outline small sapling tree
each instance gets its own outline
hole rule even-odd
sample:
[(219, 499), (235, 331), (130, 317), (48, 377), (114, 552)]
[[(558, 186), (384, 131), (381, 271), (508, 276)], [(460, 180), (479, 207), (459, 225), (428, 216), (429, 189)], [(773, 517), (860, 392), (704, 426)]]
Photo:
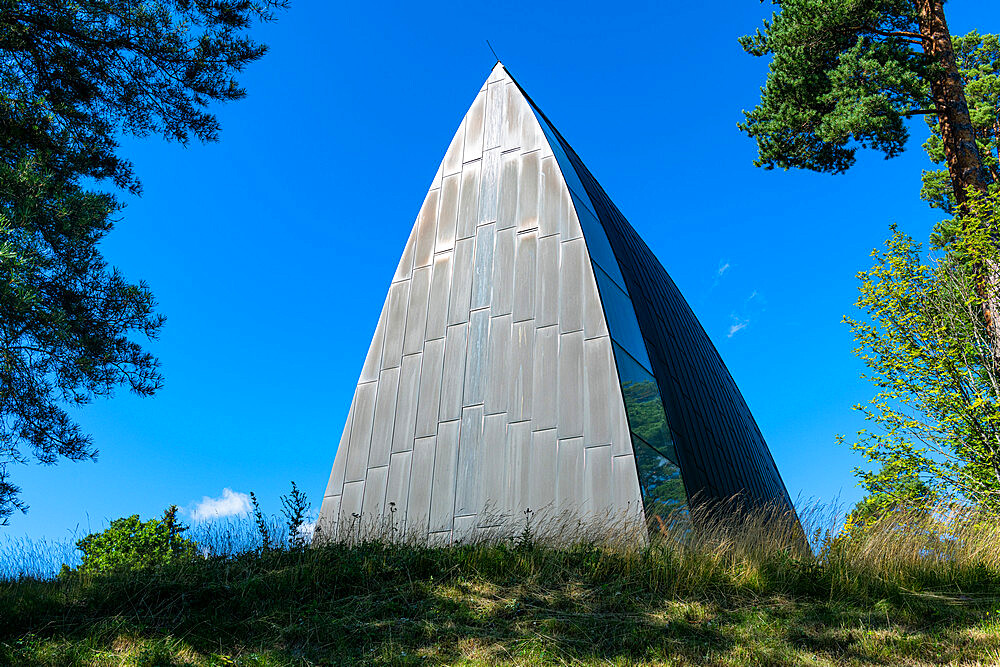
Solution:
[(998, 298), (995, 283), (981, 281), (975, 267), (1000, 259), (992, 232), (1000, 222), (997, 197), (968, 194), (962, 227), (940, 257), (925, 257), (919, 243), (895, 229), (883, 250), (874, 250), (875, 266), (859, 274), (861, 284), (857, 306), (868, 315), (864, 318), (845, 318), (856, 338), (856, 353), (866, 364), (877, 393), (868, 403), (855, 406), (875, 428), (859, 432), (860, 440), (852, 446), (872, 464), (872, 470), (855, 470), (868, 494), (852, 515), (852, 523), (864, 523), (898, 506), (929, 506), (935, 503), (971, 504), (990, 512), (1000, 511), (1000, 373), (991, 348), (991, 337), (982, 310), (982, 300)]

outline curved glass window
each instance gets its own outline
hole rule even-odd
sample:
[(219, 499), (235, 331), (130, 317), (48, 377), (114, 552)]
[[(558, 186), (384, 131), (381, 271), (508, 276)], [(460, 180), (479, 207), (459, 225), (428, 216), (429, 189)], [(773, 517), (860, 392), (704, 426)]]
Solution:
[(668, 534), (678, 528), (685, 529), (690, 520), (687, 504), (686, 490), (678, 466), (638, 439), (634, 439), (633, 444), (642, 498), (650, 531)]
[(674, 534), (677, 529), (686, 530), (690, 520), (685, 489), (677, 461), (676, 452), (658, 388), (653, 376), (617, 344), (612, 343), (619, 373), (623, 398), (629, 424), (642, 497), (649, 528), (652, 533)]
[(609, 241), (603, 227), (595, 215), (586, 208), (582, 198), (571, 192), (572, 199), (592, 263), (603, 270), (621, 289), (625, 289), (625, 283)]
[(632, 303), (626, 293), (613, 283), (604, 271), (595, 265), (594, 271), (611, 338), (648, 372), (651, 367), (646, 350), (645, 342), (640, 331)]
[(537, 109), (532, 106), (532, 111), (548, 143), (572, 198), (592, 261), (601, 267), (621, 288), (625, 290), (625, 283), (604, 229), (598, 218), (597, 214), (588, 194), (555, 132)]
[(657, 385), (653, 376), (617, 345), (613, 345), (620, 378), (624, 402), (630, 428), (633, 434), (664, 456), (676, 462), (676, 457), (669, 427)]
[(581, 203), (596, 217), (596, 212), (578, 175), (572, 167), (569, 159), (561, 143), (550, 125), (538, 111), (533, 108), (532, 110), (547, 140), (560, 167), (568, 189), (579, 197)]

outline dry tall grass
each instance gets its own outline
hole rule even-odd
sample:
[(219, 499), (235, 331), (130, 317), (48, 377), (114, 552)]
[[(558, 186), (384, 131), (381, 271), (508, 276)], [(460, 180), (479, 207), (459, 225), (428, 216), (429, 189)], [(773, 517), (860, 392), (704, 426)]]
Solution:
[[(695, 532), (679, 516), (647, 540), (625, 539), (631, 533), (575, 522), (565, 515), (557, 521), (523, 520), (461, 543), (433, 547), (376, 524), (305, 549), (263, 542), (252, 519), (197, 525), (190, 535), (203, 545), (202, 557), (148, 571), (40, 578), (36, 572), (6, 573), (0, 583), (0, 662), (24, 658), (24, 664), (88, 664), (94, 654), (109, 664), (124, 659), (120, 645), (162, 653), (164, 664), (194, 655), (192, 664), (213, 664), (211, 655), (263, 655), (275, 658), (246, 664), (325, 664), (339, 660), (398, 664), (400, 654), (430, 656), (441, 661), (626, 664), (633, 660), (703, 664), (709, 655), (715, 664), (804, 664), (816, 656), (865, 655), (883, 663), (905, 651), (911, 664), (933, 664), (943, 654), (952, 664), (977, 664), (968, 657), (1000, 649), (1000, 625), (992, 619), (1000, 584), (1000, 533), (994, 520), (959, 508), (939, 508), (934, 512), (902, 512), (849, 534), (840, 533), (835, 510), (817, 504), (800, 512), (805, 535), (794, 517), (760, 511), (709, 515)], [(267, 529), (273, 538), (284, 540), (276, 518)]]
[[(291, 550), (281, 519), (272, 516), (268, 524), (268, 545), (251, 518), (234, 518), (196, 524), (187, 535), (198, 543), (204, 560), (236, 560), (265, 552), (286, 552), (305, 567), (312, 560), (327, 560), (328, 552), (415, 552), (445, 560), (456, 559), (474, 567), (477, 563), (514, 558), (533, 561), (535, 567), (558, 568), (560, 562), (587, 553), (590, 560), (619, 570), (616, 576), (642, 578), (662, 592), (680, 594), (706, 586), (729, 590), (807, 592), (827, 591), (827, 595), (873, 597), (929, 590), (969, 592), (1000, 583), (1000, 520), (961, 506), (941, 506), (930, 510), (899, 510), (873, 523), (844, 532), (836, 505), (808, 503), (797, 514), (765, 509), (744, 510), (734, 503), (697, 510), (698, 530), (694, 530), (686, 513), (657, 521), (649, 533), (628, 514), (585, 521), (565, 513), (551, 516), (540, 513), (509, 519), (450, 543), (427, 543), (388, 521), (346, 523), (340, 531), (319, 532), (313, 548)], [(0, 545), (0, 580), (52, 578), (64, 562), (72, 566), (79, 560), (71, 541), (35, 541), (9, 538)]]

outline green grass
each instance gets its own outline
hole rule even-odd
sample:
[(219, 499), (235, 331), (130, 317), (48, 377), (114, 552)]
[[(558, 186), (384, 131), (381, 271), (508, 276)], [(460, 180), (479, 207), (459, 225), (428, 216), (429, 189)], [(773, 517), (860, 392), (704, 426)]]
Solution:
[(157, 570), (46, 580), (0, 581), (0, 665), (203, 665), (416, 664), (757, 665), (1000, 665), (1000, 555), (995, 532), (979, 526), (928, 549), (925, 536), (902, 536), (899, 529), (830, 543), (815, 557), (773, 540), (735, 539), (721, 532), (680, 543), (668, 539), (642, 550), (586, 544), (562, 549), (485, 544), (436, 548), (372, 542), (213, 557)]

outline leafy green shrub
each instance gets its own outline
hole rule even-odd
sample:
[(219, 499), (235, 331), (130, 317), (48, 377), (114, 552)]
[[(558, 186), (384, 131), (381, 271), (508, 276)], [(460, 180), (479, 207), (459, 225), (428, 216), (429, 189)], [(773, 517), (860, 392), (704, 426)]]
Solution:
[(177, 506), (171, 506), (165, 511), (162, 519), (153, 519), (143, 522), (135, 515), (114, 520), (106, 530), (88, 535), (76, 543), (83, 555), (79, 572), (94, 573), (152, 568), (170, 563), (193, 558), (197, 553), (197, 543), (181, 535), (189, 528), (177, 520)]

